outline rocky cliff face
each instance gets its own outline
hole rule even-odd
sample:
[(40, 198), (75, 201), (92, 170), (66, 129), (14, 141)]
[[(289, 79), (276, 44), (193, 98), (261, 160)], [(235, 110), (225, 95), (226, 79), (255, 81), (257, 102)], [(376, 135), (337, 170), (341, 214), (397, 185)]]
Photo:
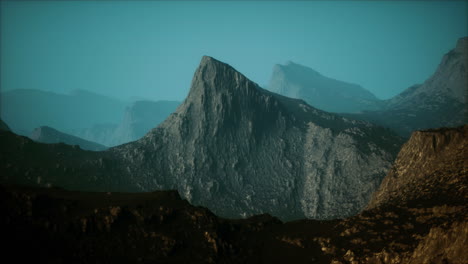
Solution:
[(291, 62), (284, 65), (276, 65), (274, 66), (268, 89), (276, 93), (293, 98), (303, 99), (312, 106), (325, 111), (342, 113), (341, 112), (351, 113), (360, 112), (364, 110), (373, 110), (379, 108), (379, 101), (372, 93), (358, 85), (344, 82), (326, 77), (315, 71), (307, 67)]
[(37, 128), (33, 131), (29, 137), (35, 141), (43, 143), (64, 143), (70, 145), (76, 145), (80, 146), (83, 150), (101, 151), (107, 149), (107, 147), (93, 142), (82, 139), (81, 138), (66, 134), (50, 127), (44, 126)]
[(114, 148), (110, 151), (125, 161), (133, 181), (138, 184), (142, 191), (157, 189), (176, 189), (192, 203), (207, 206), (221, 216), (234, 217), (247, 216), (260, 213), (270, 213), (285, 219), (295, 219), (304, 217), (319, 218), (331, 218), (347, 216), (358, 212), (367, 202), (371, 194), (377, 187), (388, 169), (399, 146), (399, 138), (388, 131), (367, 123), (347, 119), (315, 109), (303, 101), (287, 98), (264, 90), (228, 65), (209, 57), (204, 57), (194, 76), (188, 97), (169, 118), (139, 141)]
[(433, 203), (455, 203), (466, 204), (468, 201), (468, 191), (466, 187), (468, 184), (468, 176), (466, 168), (468, 167), (468, 125), (454, 129), (438, 129), (414, 132), (409, 141), (404, 144), (392, 168), (383, 181), (378, 191), (374, 194), (369, 206), (371, 208), (388, 204), (393, 204), (404, 203), (408, 201), (418, 201), (421, 203), (433, 200)]
[(402, 93), (389, 100), (382, 102), (383, 109), (376, 111), (369, 111), (360, 114), (348, 115), (351, 117), (371, 121), (393, 129), (403, 136), (409, 136), (413, 131), (439, 127), (455, 127), (468, 123), (468, 63), (468, 37), (458, 39), (456, 47), (445, 55), (435, 73), (426, 81), (420, 85), (415, 85), (409, 88)]

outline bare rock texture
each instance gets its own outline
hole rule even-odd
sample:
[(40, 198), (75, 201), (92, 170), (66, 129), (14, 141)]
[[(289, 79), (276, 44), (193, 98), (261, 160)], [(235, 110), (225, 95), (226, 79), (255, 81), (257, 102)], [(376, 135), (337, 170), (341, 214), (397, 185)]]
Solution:
[(196, 71), (188, 97), (169, 118), (139, 141), (110, 149), (113, 153), (125, 161), (133, 181), (139, 185), (142, 191), (157, 189), (177, 189), (183, 197), (195, 204), (207, 206), (217, 214), (227, 217), (237, 217), (268, 213), (285, 219), (312, 218), (335, 218), (355, 214), (364, 207), (386, 173), (399, 147), (400, 139), (390, 132), (369, 123), (351, 120), (315, 109), (302, 101), (281, 96), (264, 90), (228, 65), (205, 55)]
[(40, 126), (42, 127), (37, 128), (31, 133), (29, 137), (35, 141), (43, 143), (53, 144), (54, 143), (64, 143), (70, 145), (76, 145), (80, 146), (83, 150), (101, 151), (107, 149), (107, 147), (94, 142), (88, 141), (81, 138), (64, 133), (50, 127), (44, 126)]

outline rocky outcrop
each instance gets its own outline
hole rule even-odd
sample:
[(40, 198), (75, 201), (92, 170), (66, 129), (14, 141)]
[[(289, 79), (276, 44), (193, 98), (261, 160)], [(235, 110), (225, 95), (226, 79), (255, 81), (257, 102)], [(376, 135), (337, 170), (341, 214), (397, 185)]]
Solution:
[(431, 203), (457, 203), (466, 204), (468, 201), (468, 191), (466, 187), (468, 184), (468, 173), (466, 169), (468, 164), (468, 125), (453, 129), (446, 128), (414, 132), (409, 141), (404, 144), (392, 168), (383, 181), (378, 191), (374, 194), (369, 206), (371, 208), (388, 204), (395, 204), (404, 203), (408, 201), (415, 201), (426, 202), (429, 200), (435, 200)]
[(291, 99), (264, 90), (228, 65), (209, 57), (204, 56), (194, 76), (188, 97), (166, 121), (138, 141), (111, 149), (112, 153), (124, 160), (132, 179), (144, 191), (156, 189), (177, 189), (183, 197), (195, 204), (207, 206), (217, 214), (227, 217), (239, 217), (268, 212), (283, 219), (314, 218), (335, 218), (354, 214), (363, 208), (387, 171), (399, 146), (399, 138), (388, 131), (368, 123), (351, 120), (315, 109), (301, 100)]
[(42, 127), (37, 128), (33, 131), (29, 137), (33, 140), (38, 142), (51, 144), (56, 143), (64, 143), (70, 145), (77, 145), (85, 150), (100, 151), (107, 149), (107, 147), (102, 145), (73, 136), (59, 131), (50, 127), (44, 126), (40, 126)]
[(325, 111), (334, 112), (356, 113), (365, 110), (374, 110), (379, 108), (379, 101), (372, 93), (358, 85), (344, 82), (326, 77), (315, 71), (309, 68), (289, 61), (286, 65), (275, 65), (273, 71), (268, 88), (270, 91), (293, 98), (303, 99), (310, 105)]

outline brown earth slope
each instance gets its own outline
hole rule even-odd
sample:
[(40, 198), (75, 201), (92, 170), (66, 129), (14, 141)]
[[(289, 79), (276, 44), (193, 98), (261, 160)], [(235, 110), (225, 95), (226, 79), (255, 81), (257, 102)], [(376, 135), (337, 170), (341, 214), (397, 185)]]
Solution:
[(0, 228), (4, 257), (13, 257), (18, 261), (32, 259), (37, 262), (64, 263), (288, 263), (466, 263), (468, 254), (465, 248), (468, 242), (468, 213), (466, 202), (467, 173), (466, 158), (466, 149), (468, 126), (455, 129), (442, 129), (415, 133), (401, 151), (392, 171), (385, 179), (380, 189), (367, 209), (356, 216), (342, 220), (325, 221), (305, 220), (284, 223), (268, 215), (263, 215), (241, 220), (224, 219), (217, 217), (205, 208), (192, 206), (173, 191), (146, 193), (94, 193), (72, 192), (54, 188), (35, 189), (30, 187), (4, 186), (0, 189)]

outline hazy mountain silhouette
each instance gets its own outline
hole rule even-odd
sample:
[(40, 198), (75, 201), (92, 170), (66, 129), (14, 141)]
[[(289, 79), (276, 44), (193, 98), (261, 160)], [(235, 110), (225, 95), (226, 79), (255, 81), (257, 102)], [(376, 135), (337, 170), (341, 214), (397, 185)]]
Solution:
[(334, 112), (345, 112), (350, 113), (359, 112), (365, 110), (377, 109), (379, 106), (379, 101), (372, 93), (358, 85), (345, 82), (326, 77), (310, 68), (291, 62), (289, 62), (285, 65), (275, 65), (273, 71), (268, 88), (271, 91), (288, 97), (302, 99), (312, 106), (325, 111)]
[(74, 129), (91, 127), (95, 124), (102, 123), (118, 123), (122, 117), (125, 107), (125, 103), (115, 99), (83, 90), (77, 90), (68, 95), (29, 89), (22, 89), (3, 92), (0, 97), (2, 118), (10, 127), (15, 132), (24, 135), (28, 135), (34, 129), (41, 126), (49, 126), (68, 133)]
[(383, 102), (383, 109), (376, 111), (368, 111), (359, 114), (347, 115), (351, 117), (366, 120), (391, 128), (404, 136), (409, 136), (412, 131), (440, 127), (453, 127), (462, 125), (468, 123), (468, 109), (467, 105), (468, 93), (468, 37), (458, 39), (456, 48), (445, 54), (435, 73), (421, 85), (414, 85), (398, 95), (390, 99)]
[(70, 145), (76, 145), (80, 146), (83, 150), (101, 151), (107, 149), (107, 147), (94, 142), (88, 141), (81, 138), (64, 133), (50, 127), (42, 126), (43, 127), (36, 128), (29, 136), (32, 140), (43, 143), (64, 143)]

